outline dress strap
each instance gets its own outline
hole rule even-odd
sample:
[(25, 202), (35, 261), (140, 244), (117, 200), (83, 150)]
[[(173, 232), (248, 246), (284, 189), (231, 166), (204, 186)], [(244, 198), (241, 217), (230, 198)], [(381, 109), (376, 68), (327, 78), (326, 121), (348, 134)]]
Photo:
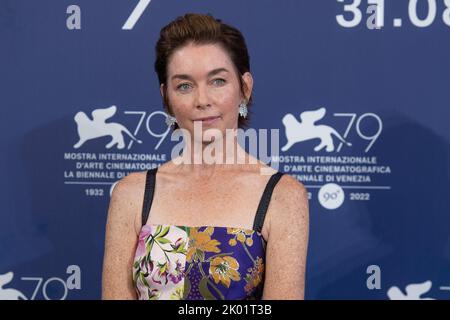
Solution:
[(142, 226), (144, 226), (147, 222), (153, 200), (155, 185), (157, 167), (147, 171), (146, 176), (146, 182), (145, 187), (143, 204), (142, 213)]
[(265, 217), (271, 198), (274, 189), (276, 185), (280, 179), (285, 173), (277, 172), (271, 176), (266, 186), (263, 194), (259, 203), (257, 211), (254, 222), (253, 229), (261, 233), (264, 222)]

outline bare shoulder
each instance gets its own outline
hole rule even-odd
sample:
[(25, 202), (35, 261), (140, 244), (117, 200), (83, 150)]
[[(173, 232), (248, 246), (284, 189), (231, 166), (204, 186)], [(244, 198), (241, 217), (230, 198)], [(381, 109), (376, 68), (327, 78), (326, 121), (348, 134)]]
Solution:
[(270, 222), (266, 258), (266, 271), (263, 299), (304, 299), (305, 270), (306, 266), (309, 228), (309, 219), (308, 198), (306, 188), (296, 178), (284, 173), (273, 192), (268, 214)]
[(135, 247), (137, 242), (138, 229), (136, 229), (136, 217), (140, 210), (141, 202), (143, 198), (143, 193), (145, 174), (139, 172), (128, 175), (117, 182), (113, 189), (109, 206), (106, 228), (102, 281), (102, 297), (105, 299), (135, 299), (136, 297), (130, 273), (132, 267)]
[(140, 172), (134, 172), (129, 174), (118, 181), (117, 182), (113, 189), (111, 197), (115, 200), (121, 202), (126, 202), (131, 201), (143, 196), (144, 188), (145, 187), (146, 171)]
[(270, 231), (276, 229), (281, 230), (288, 229), (299, 232), (304, 232), (309, 220), (309, 211), (308, 194), (304, 185), (295, 178), (288, 174), (284, 174), (277, 184), (273, 192), (271, 200), (271, 207), (268, 214), (270, 220), (269, 229), (269, 237), (270, 235)]
[(118, 181), (114, 187), (111, 196), (109, 211), (111, 215), (120, 215), (117, 220), (121, 220), (124, 226), (133, 226), (137, 236), (138, 235), (140, 226), (139, 215), (142, 205), (145, 187), (146, 171), (141, 172), (134, 172), (129, 174)]
[(307, 191), (303, 184), (296, 179), (292, 176), (288, 174), (283, 174), (274, 191), (274, 195), (278, 198), (284, 200), (283, 202), (288, 204), (289, 200), (298, 199), (298, 197), (304, 198), (303, 197), (307, 196)]
[(117, 192), (121, 192), (121, 195), (131, 195), (129, 191), (135, 191), (140, 188), (143, 192), (143, 186), (145, 185), (146, 173), (148, 171), (142, 171), (138, 172), (133, 172), (131, 173), (119, 180), (113, 190), (115, 191), (117, 187)]

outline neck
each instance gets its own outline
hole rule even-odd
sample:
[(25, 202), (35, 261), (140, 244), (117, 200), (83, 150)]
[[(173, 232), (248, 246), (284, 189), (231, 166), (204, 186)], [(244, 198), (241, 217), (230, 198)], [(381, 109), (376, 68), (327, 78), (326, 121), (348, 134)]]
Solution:
[(251, 166), (256, 167), (258, 160), (250, 155), (239, 145), (236, 132), (238, 131), (234, 130), (229, 130), (225, 136), (212, 136), (208, 141), (201, 139), (192, 138), (185, 141), (185, 145), (182, 153), (174, 162), (180, 166), (180, 170), (191, 173), (195, 176), (211, 176), (216, 173), (223, 172), (234, 169), (238, 166), (243, 167)]

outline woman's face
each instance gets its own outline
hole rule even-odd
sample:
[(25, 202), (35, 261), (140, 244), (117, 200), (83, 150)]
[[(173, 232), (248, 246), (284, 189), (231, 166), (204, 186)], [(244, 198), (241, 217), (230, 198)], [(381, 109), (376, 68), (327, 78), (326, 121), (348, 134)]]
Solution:
[[(204, 136), (201, 141), (210, 141), (205, 130), (213, 128), (220, 130), (223, 138), (226, 129), (236, 129), (238, 125), (238, 108), (240, 103), (249, 99), (253, 84), (251, 74), (247, 72), (241, 77), (248, 87), (243, 95), (240, 88), (239, 76), (228, 54), (217, 44), (207, 44), (203, 45), (189, 44), (175, 51), (170, 58), (167, 70), (167, 94), (168, 102), (180, 128), (188, 130), (193, 137), (194, 129), (194, 121), (201, 121)], [(208, 117), (214, 117), (210, 120), (201, 120)], [(164, 95), (163, 86), (161, 85), (161, 94)], [(200, 139), (196, 136), (195, 141)]]

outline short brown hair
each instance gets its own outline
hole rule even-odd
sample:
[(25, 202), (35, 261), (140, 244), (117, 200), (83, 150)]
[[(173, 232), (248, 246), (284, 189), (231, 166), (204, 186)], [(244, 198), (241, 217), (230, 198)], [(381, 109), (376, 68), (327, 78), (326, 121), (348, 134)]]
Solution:
[[(242, 79), (242, 75), (246, 72), (250, 72), (250, 59), (245, 40), (241, 32), (235, 28), (222, 22), (209, 14), (197, 14), (189, 13), (177, 18), (161, 29), (159, 38), (156, 45), (156, 58), (154, 66), (160, 84), (167, 84), (167, 66), (170, 58), (174, 51), (190, 43), (199, 44), (219, 44), (228, 54), (237, 71), (240, 84), (241, 92), (244, 93), (245, 84)], [(248, 127), (249, 114), (247, 118), (239, 117), (238, 124), (239, 128)], [(166, 91), (164, 93), (164, 105), (171, 114), (170, 105), (169, 107)], [(250, 96), (247, 102), (248, 108), (252, 103), (252, 96)], [(178, 128), (176, 123), (174, 129)], [(163, 90), (167, 90), (165, 86)]]

